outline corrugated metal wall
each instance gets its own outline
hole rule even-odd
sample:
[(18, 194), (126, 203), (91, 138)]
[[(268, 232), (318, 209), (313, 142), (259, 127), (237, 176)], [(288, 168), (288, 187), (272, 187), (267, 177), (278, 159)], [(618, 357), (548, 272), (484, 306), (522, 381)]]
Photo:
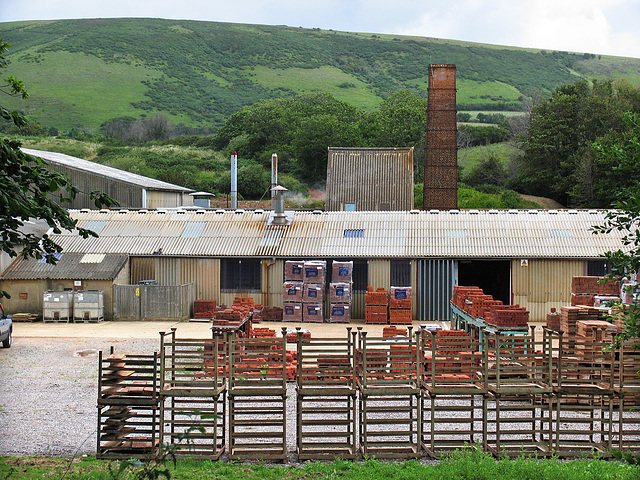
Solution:
[(413, 148), (338, 148), (330, 147), (328, 155), (326, 205), (326, 211), (345, 211), (345, 204), (355, 204), (355, 211), (379, 211), (383, 210), (406, 211), (413, 208)]
[(513, 302), (529, 310), (531, 321), (546, 321), (546, 315), (554, 308), (559, 310), (561, 306), (569, 305), (571, 300), (571, 281), (573, 276), (579, 276), (583, 274), (584, 260), (513, 259), (512, 264), (512, 282)]
[(167, 208), (193, 205), (193, 197), (183, 193), (184, 192), (176, 192), (153, 190), (147, 190), (146, 195), (146, 201), (147, 203), (146, 208)]
[[(84, 208), (95, 209), (95, 204), (90, 197), (90, 192), (97, 190), (108, 194), (114, 199), (118, 201), (123, 208), (142, 208), (142, 188), (138, 186), (120, 182), (113, 179), (104, 177), (78, 170), (69, 168), (50, 162), (49, 168), (65, 175), (71, 179), (72, 184), (78, 187), (80, 191), (74, 200), (70, 203), (65, 203), (65, 208), (72, 209), (80, 209)], [(60, 195), (55, 193), (52, 197), (59, 202)]]
[(260, 302), (264, 305), (275, 307), (282, 307), (283, 303), (284, 260), (280, 259), (281, 260), (264, 260), (262, 263), (262, 298)]
[(374, 289), (381, 288), (389, 289), (391, 285), (390, 282), (390, 277), (391, 261), (388, 259), (371, 259), (368, 263), (368, 285), (373, 287)]
[(417, 305), (416, 318), (421, 321), (438, 321), (450, 319), (450, 301), (453, 292), (453, 288), (457, 283), (457, 262), (454, 260), (417, 260), (417, 272), (416, 287), (414, 295), (414, 301)]

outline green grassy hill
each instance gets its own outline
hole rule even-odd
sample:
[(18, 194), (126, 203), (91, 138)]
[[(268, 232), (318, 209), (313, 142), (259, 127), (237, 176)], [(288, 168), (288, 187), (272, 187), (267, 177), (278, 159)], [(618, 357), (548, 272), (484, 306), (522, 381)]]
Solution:
[(7, 106), (19, 108), (44, 125), (66, 130), (75, 127), (94, 128), (109, 119), (125, 116), (139, 117), (159, 112), (168, 114), (174, 123), (217, 129), (231, 113), (259, 100), (318, 90), (367, 110), (373, 110), (391, 90), (407, 89), (426, 97), (428, 63), (451, 63), (457, 65), (459, 109), (491, 111), (519, 110), (524, 99), (537, 92), (548, 92), (561, 83), (572, 82), (581, 77), (623, 77), (640, 84), (640, 59), (635, 59), (521, 49), (426, 38), (341, 32), (278, 26), (248, 25), (197, 21), (129, 18), (114, 19), (39, 21), (0, 23), (0, 37), (11, 44), (8, 57), (11, 63), (5, 72), (24, 80), (31, 94), (29, 102), (15, 101)]

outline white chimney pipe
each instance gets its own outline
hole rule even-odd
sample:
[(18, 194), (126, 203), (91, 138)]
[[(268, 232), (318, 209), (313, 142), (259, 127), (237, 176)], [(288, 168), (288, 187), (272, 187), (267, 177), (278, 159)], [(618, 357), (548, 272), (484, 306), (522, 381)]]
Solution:
[(278, 180), (278, 168), (277, 164), (278, 160), (278, 157), (276, 153), (272, 153), (271, 175), (271, 194), (272, 198), (275, 194), (275, 192), (273, 189), (277, 186)]
[(230, 196), (231, 198), (231, 209), (238, 209), (238, 198), (237, 175), (238, 170), (237, 159), (237, 154), (234, 150), (231, 155), (231, 192)]

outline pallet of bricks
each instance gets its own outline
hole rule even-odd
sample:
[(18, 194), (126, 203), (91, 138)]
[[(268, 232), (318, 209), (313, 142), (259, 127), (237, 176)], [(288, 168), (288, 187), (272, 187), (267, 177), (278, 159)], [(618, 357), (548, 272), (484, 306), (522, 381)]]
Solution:
[(352, 284), (353, 272), (353, 261), (334, 261), (332, 264), (332, 280), (329, 286), (329, 300), (330, 304), (329, 311), (329, 323), (350, 323), (351, 319), (351, 315), (350, 311), (351, 307), (353, 283)]
[(324, 323), (324, 300), (326, 269), (326, 261), (317, 261), (305, 261), (303, 271), (303, 293), (302, 298), (303, 318), (303, 322)]
[(242, 321), (251, 316), (256, 306), (252, 298), (236, 297), (233, 304), (229, 307), (220, 306), (213, 312), (212, 321), (212, 325), (240, 325)]
[(389, 324), (412, 324), (412, 287), (397, 287), (391, 286), (389, 293)]
[(365, 296), (365, 324), (388, 324), (389, 322), (388, 312), (389, 296), (387, 290), (383, 288), (378, 288), (374, 291), (373, 286), (368, 286)]
[(620, 295), (620, 286), (619, 282), (613, 280), (605, 281), (604, 277), (590, 276), (573, 276), (572, 283), (571, 306), (581, 305), (594, 306), (598, 303), (610, 300), (619, 299)]

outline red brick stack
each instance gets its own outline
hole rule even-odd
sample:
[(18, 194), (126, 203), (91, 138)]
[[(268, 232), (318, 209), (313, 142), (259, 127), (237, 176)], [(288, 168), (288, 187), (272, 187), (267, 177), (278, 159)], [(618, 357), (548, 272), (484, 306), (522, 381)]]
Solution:
[(383, 330), (383, 338), (392, 338), (398, 336), (406, 336), (407, 334), (407, 329), (405, 328), (399, 328), (393, 325), (382, 328), (384, 329)]
[(214, 314), (216, 310), (216, 300), (195, 300), (193, 308), (194, 312), (194, 318), (199, 319), (213, 318)]
[(275, 321), (279, 322), (283, 320), (283, 309), (279, 307), (273, 307), (263, 306), (261, 313), (261, 319), (264, 321)]
[(527, 327), (529, 319), (529, 312), (518, 305), (495, 305), (490, 306), (484, 318), (487, 323), (499, 327), (511, 328), (518, 327)]
[(503, 305), (502, 301), (493, 299), (493, 297), (484, 293), (479, 287), (474, 287), (454, 286), (452, 301), (454, 305), (474, 318), (483, 318), (487, 323), (495, 326), (507, 328), (520, 327), (526, 327), (529, 320), (529, 312), (518, 305)]
[(303, 268), (303, 296), (302, 300), (303, 318), (304, 322), (322, 323), (324, 320), (324, 295), (326, 271), (326, 261), (305, 261)]
[(618, 297), (620, 294), (620, 285), (618, 281), (611, 280), (604, 283), (603, 277), (589, 276), (574, 276), (572, 279), (572, 289), (571, 306), (583, 305), (594, 306), (595, 296), (611, 296)]
[(365, 323), (370, 324), (388, 324), (388, 312), (389, 298), (387, 290), (383, 288), (379, 288), (374, 291), (373, 287), (368, 286), (365, 295)]
[(389, 322), (392, 324), (412, 324), (412, 287), (390, 287), (389, 306)]
[[(467, 305), (468, 297), (471, 295), (482, 295), (485, 293), (479, 287), (475, 287), (459, 286), (454, 286), (454, 290), (452, 298), (452, 302), (455, 306), (464, 311), (468, 308)], [(471, 302), (468, 303), (471, 304)]]
[(300, 261), (285, 261), (285, 269), (284, 267), (285, 279), (283, 285), (283, 313), (282, 320), (286, 322), (303, 322), (302, 308), (303, 290), (304, 285), (303, 280), (304, 262)]
[(334, 261), (332, 264), (332, 281), (329, 285), (329, 299), (330, 303), (329, 320), (332, 323), (349, 323), (351, 319), (350, 309), (352, 297), (353, 261)]
[(555, 331), (559, 331), (560, 329), (560, 315), (557, 313), (555, 308), (551, 308), (551, 313), (547, 314), (547, 328), (548, 328)]

